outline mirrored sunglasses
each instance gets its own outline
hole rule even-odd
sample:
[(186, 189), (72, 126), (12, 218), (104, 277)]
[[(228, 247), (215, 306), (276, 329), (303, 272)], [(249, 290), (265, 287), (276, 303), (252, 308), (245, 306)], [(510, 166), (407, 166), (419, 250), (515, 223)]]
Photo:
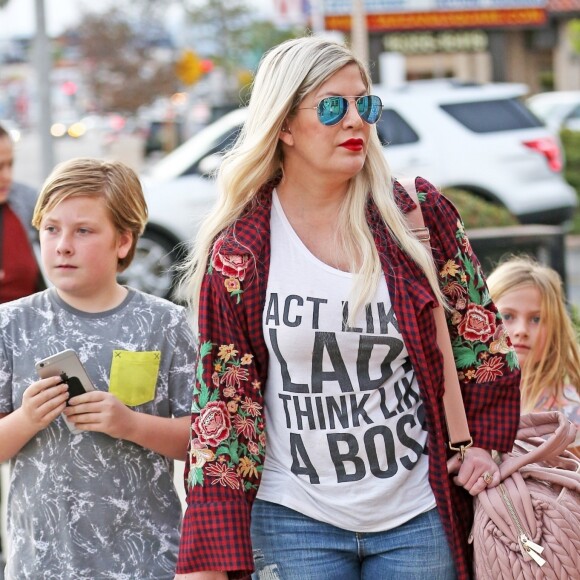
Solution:
[(354, 99), (357, 111), (361, 118), (368, 124), (374, 124), (379, 120), (382, 113), (382, 101), (377, 95), (368, 95), (359, 97), (332, 96), (324, 98), (314, 107), (303, 107), (298, 109), (316, 109), (319, 121), (326, 126), (332, 126), (340, 122), (347, 114), (350, 102), (350, 99)]

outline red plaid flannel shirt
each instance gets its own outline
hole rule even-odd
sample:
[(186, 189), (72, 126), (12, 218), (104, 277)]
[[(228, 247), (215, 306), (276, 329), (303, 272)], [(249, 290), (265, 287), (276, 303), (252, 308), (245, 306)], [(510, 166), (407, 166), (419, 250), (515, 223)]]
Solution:
[[(199, 311), (199, 358), (192, 419), (192, 438), (186, 470), (187, 510), (184, 517), (177, 573), (207, 570), (228, 571), (230, 578), (245, 577), (253, 568), (250, 523), (251, 506), (258, 486), (264, 455), (262, 404), (262, 385), (267, 384), (268, 352), (264, 341), (262, 322), (270, 259), (270, 223), (271, 193), (276, 184), (276, 179), (264, 185), (251, 207), (231, 230), (218, 238), (202, 287)], [(464, 362), (457, 367), (470, 428), (476, 446), (505, 452), (511, 449), (519, 419), (519, 371), (508, 343), (497, 334), (483, 334), (480, 343), (471, 336), (471, 352), (460, 340), (469, 330), (469, 318), (474, 312), (494, 327), (497, 311), (489, 299), (478, 262), (472, 252), (455, 208), (429, 182), (417, 177), (416, 185), (444, 291), (454, 307), (448, 318), (456, 359)], [(442, 396), (444, 388), (442, 359), (435, 338), (435, 328), (431, 310), (435, 301), (424, 274), (402, 251), (386, 229), (374, 204), (369, 200), (367, 218), (377, 246), (397, 319), (418, 379), (427, 417), (429, 460), (429, 479), (456, 564), (459, 579), (469, 579), (471, 569), (467, 541), (472, 519), (472, 498), (461, 488), (454, 485), (446, 470), (447, 450)], [(396, 181), (394, 196), (405, 213), (415, 205)], [(223, 377), (224, 372), (237, 379), (235, 390)], [(234, 367), (231, 358), (237, 354), (247, 356)], [(240, 403), (246, 412), (238, 413)]]

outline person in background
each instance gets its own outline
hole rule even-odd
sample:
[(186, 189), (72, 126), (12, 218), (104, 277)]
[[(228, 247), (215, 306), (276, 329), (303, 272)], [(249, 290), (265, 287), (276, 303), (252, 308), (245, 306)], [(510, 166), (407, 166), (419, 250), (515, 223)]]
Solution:
[[(256, 570), (256, 578), (336, 580), (364, 578), (467, 579), (470, 573), (467, 537), (471, 524), (472, 496), (499, 482), (499, 472), (489, 450), (511, 450), (519, 419), (519, 368), (508, 364), (509, 349), (492, 351), (498, 313), (489, 299), (482, 274), (455, 208), (424, 178), (415, 181), (437, 262), (411, 231), (404, 214), (416, 205), (391, 175), (375, 129), (383, 104), (372, 92), (368, 70), (345, 46), (316, 36), (285, 41), (264, 55), (255, 77), (246, 124), (218, 170), (219, 200), (199, 232), (183, 286), (197, 317), (199, 351), (186, 478), (187, 496), (176, 579), (236, 579)], [(451, 336), (460, 364), (459, 375), (474, 444), (462, 460), (448, 450), (442, 399), (444, 387), (442, 355), (437, 345), (432, 310), (437, 303), (447, 304)]]
[(553, 410), (562, 411), (578, 428), (578, 434), (573, 445), (576, 453), (580, 456), (580, 348), (577, 334), (567, 310), (561, 278), (555, 270), (528, 257), (512, 257), (499, 265), (488, 277), (488, 284), (491, 296), (501, 313), (504, 325), (508, 332), (522, 370), (521, 393), (523, 413)]
[[(28, 186), (13, 181), (14, 147), (11, 137), (7, 130), (0, 123), (0, 304), (34, 293), (44, 287), (33, 249), (37, 234), (31, 223), (37, 192)], [(3, 558), (2, 533), (0, 535), (0, 562)], [(0, 479), (0, 498), (2, 498), (2, 488)]]
[[(59, 164), (45, 182), (34, 210), (33, 223), (39, 230), (43, 268), (54, 287), (0, 306), (0, 461), (10, 460), (11, 474), (8, 513), (9, 545), (6, 568), (6, 580), (20, 580), (85, 578), (171, 580), (175, 574), (182, 509), (173, 481), (173, 459), (184, 460), (188, 444), (195, 351), (190, 325), (184, 307), (118, 284), (117, 273), (130, 265), (147, 219), (147, 208), (138, 175), (123, 163), (80, 158)], [(96, 390), (69, 398), (68, 387), (58, 376), (38, 380), (34, 363), (68, 348), (77, 352)], [(62, 415), (77, 429), (69, 429)]]
[(38, 234), (31, 224), (32, 216), (37, 194), (35, 190), (27, 186), (13, 181), (14, 147), (9, 133), (0, 124), (0, 303), (7, 302), (33, 293), (41, 289), (43, 285), (33, 248), (33, 244)]

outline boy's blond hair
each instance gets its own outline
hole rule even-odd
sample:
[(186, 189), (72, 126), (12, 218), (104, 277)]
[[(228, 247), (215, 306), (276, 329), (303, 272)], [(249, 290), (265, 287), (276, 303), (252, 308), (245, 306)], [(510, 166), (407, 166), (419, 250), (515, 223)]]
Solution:
[(126, 256), (118, 260), (118, 271), (122, 272), (129, 266), (134, 257), (138, 238), (143, 233), (148, 217), (147, 207), (140, 182), (135, 172), (125, 164), (117, 161), (106, 161), (90, 158), (77, 158), (58, 164), (44, 183), (36, 204), (31, 224), (38, 229), (44, 216), (65, 199), (82, 196), (103, 198), (114, 226), (119, 233), (128, 232), (132, 234), (132, 245)]

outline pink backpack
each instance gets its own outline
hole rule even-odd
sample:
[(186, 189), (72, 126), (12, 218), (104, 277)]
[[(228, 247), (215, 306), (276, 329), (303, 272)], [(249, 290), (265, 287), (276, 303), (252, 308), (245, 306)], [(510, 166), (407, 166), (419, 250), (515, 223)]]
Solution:
[(474, 503), (475, 517), (469, 540), (474, 544), (474, 573), (478, 580), (580, 579), (580, 461), (566, 447), (574, 440), (576, 429), (560, 412), (545, 412), (522, 416), (513, 451), (504, 456), (500, 468), (503, 484), (484, 491), (477, 496)]

